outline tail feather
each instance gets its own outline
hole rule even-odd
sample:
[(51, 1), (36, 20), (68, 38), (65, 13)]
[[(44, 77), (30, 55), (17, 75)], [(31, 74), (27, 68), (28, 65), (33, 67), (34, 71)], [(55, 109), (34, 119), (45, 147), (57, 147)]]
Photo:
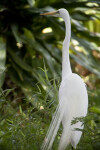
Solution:
[(61, 109), (62, 107), (61, 108), (62, 104), (60, 103), (57, 108), (53, 116), (52, 121), (50, 125), (49, 129), (46, 136), (41, 148), (41, 150), (49, 150), (51, 148), (55, 138), (60, 125), (63, 117), (64, 109), (65, 108)]
[(57, 122), (59, 115), (58, 109), (57, 109), (52, 119), (52, 121), (48, 130), (47, 134), (43, 143), (42, 146), (41, 150), (48, 150), (48, 148), (50, 144), (49, 144), (52, 138), (52, 136), (54, 132), (55, 128), (57, 124)]

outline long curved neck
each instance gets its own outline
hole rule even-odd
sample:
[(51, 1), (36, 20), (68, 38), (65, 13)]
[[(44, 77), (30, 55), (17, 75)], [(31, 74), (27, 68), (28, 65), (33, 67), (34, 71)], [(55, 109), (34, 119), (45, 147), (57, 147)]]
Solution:
[(71, 73), (72, 73), (70, 64), (69, 55), (69, 46), (70, 42), (71, 30), (70, 18), (68, 12), (66, 12), (63, 17), (63, 18), (65, 22), (65, 26), (66, 30), (65, 37), (63, 44), (62, 55), (62, 81), (65, 77), (66, 79), (66, 76), (70, 74)]

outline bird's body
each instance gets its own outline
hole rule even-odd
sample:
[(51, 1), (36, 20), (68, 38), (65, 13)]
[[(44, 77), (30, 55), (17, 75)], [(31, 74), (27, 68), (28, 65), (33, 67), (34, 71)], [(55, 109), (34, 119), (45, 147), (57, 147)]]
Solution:
[(60, 109), (63, 110), (62, 123), (63, 127), (63, 131), (60, 142), (59, 150), (64, 150), (69, 143), (71, 143), (74, 148), (75, 148), (79, 141), (81, 136), (82, 132), (78, 131), (75, 131), (75, 128), (83, 129), (82, 123), (80, 122), (79, 122), (75, 124), (71, 125), (71, 121), (75, 118), (77, 117), (81, 117), (86, 116), (87, 110), (88, 101), (87, 100), (87, 93), (85, 85), (81, 78), (77, 74), (71, 73), (63, 80), (62, 80), (59, 91), (59, 98), (60, 102), (59, 104), (63, 101)]
[[(68, 11), (64, 9), (59, 9), (56, 13), (58, 13), (59, 11), (59, 16), (63, 18), (65, 22), (66, 29), (66, 33), (65, 38), (63, 43), (62, 60), (62, 79), (59, 90), (59, 103), (55, 112), (53, 116), (52, 121), (51, 123), (45, 139), (41, 149), (43, 150), (47, 150), (51, 149), (53, 143), (58, 130), (61, 123), (62, 123), (63, 127), (63, 131), (61, 137), (59, 147), (58, 149), (61, 150), (65, 150), (68, 144), (71, 143), (71, 145), (75, 148), (79, 141), (82, 133), (81, 131), (77, 131), (75, 130), (76, 128), (83, 129), (83, 126), (81, 122), (71, 125), (71, 121), (75, 118), (78, 117), (82, 117), (86, 116), (88, 107), (88, 97), (86, 87), (83, 81), (79, 75), (72, 73), (69, 58), (69, 47), (71, 31), (70, 19)], [(55, 14), (54, 11), (53, 13), (49, 13), (51, 14)]]

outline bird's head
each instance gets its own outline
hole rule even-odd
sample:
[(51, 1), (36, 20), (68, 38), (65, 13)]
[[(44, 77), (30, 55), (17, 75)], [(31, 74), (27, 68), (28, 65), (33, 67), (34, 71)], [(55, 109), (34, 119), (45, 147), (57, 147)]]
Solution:
[(41, 15), (45, 15), (57, 17), (62, 17), (63, 19), (64, 14), (68, 11), (66, 9), (62, 8), (60, 9), (59, 9), (56, 11), (49, 12), (40, 14)]

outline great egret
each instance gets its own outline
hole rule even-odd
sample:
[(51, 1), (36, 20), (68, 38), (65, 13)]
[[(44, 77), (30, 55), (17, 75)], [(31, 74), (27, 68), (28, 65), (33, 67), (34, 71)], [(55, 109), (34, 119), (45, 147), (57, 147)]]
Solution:
[(71, 32), (71, 26), (69, 14), (67, 10), (65, 9), (59, 9), (59, 10), (52, 12), (48, 12), (40, 15), (50, 15), (58, 17), (62, 17), (64, 19), (65, 23), (66, 30), (65, 37), (63, 44), (62, 57), (62, 79), (61, 84), (59, 90), (59, 103), (55, 112), (53, 116), (52, 121), (51, 123), (45, 139), (44, 141), (41, 149), (43, 150), (47, 150), (51, 149), (53, 143), (58, 130), (61, 123), (62, 122), (63, 127), (63, 131), (61, 137), (59, 147), (58, 149), (61, 150), (65, 150), (68, 144), (71, 143), (72, 147), (76, 148), (77, 145), (81, 137), (82, 133), (81, 131), (76, 131), (75, 128), (83, 129), (83, 126), (81, 122), (71, 125), (71, 120), (72, 120), (76, 117), (82, 117), (86, 116), (88, 107), (88, 96), (86, 88), (84, 83), (80, 76), (72, 72), (70, 64), (69, 55), (69, 48)]

